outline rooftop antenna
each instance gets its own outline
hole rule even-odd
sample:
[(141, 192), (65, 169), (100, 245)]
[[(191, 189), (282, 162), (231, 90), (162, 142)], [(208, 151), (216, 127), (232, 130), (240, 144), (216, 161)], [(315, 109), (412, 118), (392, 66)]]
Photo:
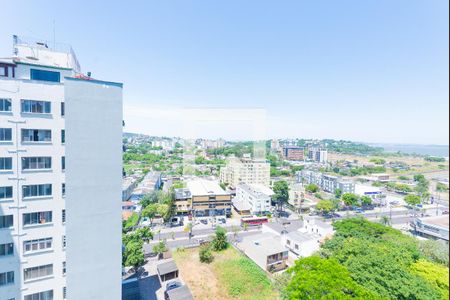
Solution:
[(53, 41), (54, 47), (53, 45), (53, 50), (56, 50), (56, 45), (55, 30), (55, 21), (53, 18)]

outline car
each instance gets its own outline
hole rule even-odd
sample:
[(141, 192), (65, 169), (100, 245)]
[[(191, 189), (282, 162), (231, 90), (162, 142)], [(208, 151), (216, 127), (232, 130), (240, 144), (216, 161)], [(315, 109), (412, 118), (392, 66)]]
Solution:
[(203, 245), (208, 243), (210, 242), (204, 239), (199, 239), (197, 240), (199, 245)]
[(166, 284), (166, 289), (164, 293), (164, 298), (167, 300), (169, 299), (168, 291), (178, 288), (182, 286), (183, 286), (181, 282), (175, 280)]
[(442, 212), (442, 215), (448, 215), (449, 213), (450, 212), (446, 210)]
[(399, 201), (395, 200), (388, 203), (391, 205), (399, 205), (400, 204)]
[(364, 210), (360, 208), (356, 208), (355, 211), (357, 213), (364, 213)]
[(208, 222), (206, 219), (201, 219), (200, 221), (201, 223), (206, 225)]
[(219, 218), (218, 221), (223, 224), (227, 223), (226, 222), (226, 219), (224, 218)]

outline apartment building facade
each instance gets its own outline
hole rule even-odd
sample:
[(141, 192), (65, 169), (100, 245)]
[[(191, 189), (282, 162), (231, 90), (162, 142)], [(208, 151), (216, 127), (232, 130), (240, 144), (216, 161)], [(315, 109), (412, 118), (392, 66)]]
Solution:
[(274, 193), (271, 189), (265, 186), (258, 184), (250, 184), (240, 183), (236, 189), (236, 195), (233, 201), (233, 205), (237, 211), (248, 211), (253, 215), (261, 213), (266, 213), (271, 211), (271, 198)]
[(268, 187), (270, 184), (270, 164), (265, 160), (257, 159), (253, 159), (249, 157), (237, 158), (234, 157), (227, 160), (227, 165), (220, 169), (220, 182), (222, 183), (229, 184), (231, 188), (236, 188), (239, 183), (254, 184), (260, 184)]
[(308, 149), (308, 159), (322, 164), (327, 163), (328, 157), (328, 153), (326, 149), (320, 148), (312, 147)]
[(346, 180), (336, 176), (330, 175), (315, 171), (309, 170), (303, 170), (297, 173), (297, 181), (306, 185), (309, 184), (314, 184), (318, 186), (323, 190), (330, 193), (335, 193), (336, 189), (340, 189), (344, 193), (355, 193), (355, 186), (354, 182)]
[[(68, 90), (66, 81), (79, 81), (80, 68), (77, 60), (71, 48), (64, 50), (51, 49), (45, 42), (25, 41), (13, 36), (13, 57), (0, 60), (0, 294), (2, 299), (26, 300), (43, 299), (66, 299), (67, 293), (68, 269), (77, 263), (75, 255), (71, 257), (72, 261), (68, 262), (66, 235), (67, 222), (80, 207), (69, 210), (66, 204), (66, 124), (68, 117), (66, 109), (66, 100), (76, 92), (83, 92), (73, 88), (78, 82), (72, 83), (72, 88)], [(113, 197), (108, 200), (113, 204), (116, 191), (120, 205), (121, 192), (121, 163), (113, 160), (110, 165), (119, 169), (118, 182), (117, 188), (111, 187), (110, 192), (96, 193), (98, 203), (105, 204), (104, 197)], [(72, 144), (79, 146), (71, 157), (71, 165), (79, 164), (78, 172), (86, 173), (88, 169), (82, 166), (80, 152), (96, 151), (96, 149), (86, 149), (87, 144), (86, 139), (82, 139)], [(82, 95), (90, 103), (89, 108), (95, 110), (106, 104), (95, 102), (97, 96), (101, 96), (105, 83), (86, 82), (97, 95)], [(79, 114), (73, 110), (80, 103), (75, 103), (69, 110), (72, 127), (85, 133), (91, 130), (92, 123), (81, 123)], [(82, 290), (75, 293), (84, 283), (87, 290), (92, 284), (80, 281), (72, 283), (73, 295), (85, 296)], [(82, 210), (87, 211), (85, 200), (90, 197), (78, 198), (72, 198), (73, 205), (84, 206)], [(98, 129), (116, 132), (118, 127), (113, 124), (107, 129), (108, 124), (98, 124)], [(77, 195), (77, 191), (84, 188), (75, 184), (71, 188), (71, 195)], [(113, 232), (110, 239), (105, 245), (114, 246), (116, 242)], [(120, 108), (120, 123), (121, 121), (121, 86), (119, 99), (113, 99)], [(115, 159), (115, 151), (110, 154), (104, 155), (105, 159)], [(89, 249), (89, 233), (85, 238), (85, 249)], [(73, 233), (70, 240), (76, 244), (77, 237)], [(78, 214), (79, 221), (87, 222), (83, 218), (83, 214)], [(110, 291), (115, 291), (114, 282), (109, 282), (111, 286)], [(107, 299), (120, 299), (120, 288), (119, 294)], [(91, 293), (95, 299), (106, 299), (101, 296), (96, 298), (97, 293)], [(71, 173), (84, 179), (90, 176)], [(118, 276), (120, 284), (120, 255), (119, 257)], [(96, 167), (102, 160), (92, 163), (91, 167)], [(101, 116), (94, 122), (105, 122)], [(98, 182), (97, 188), (102, 190), (103, 184)], [(120, 225), (120, 206), (117, 211)], [(85, 266), (86, 271), (96, 266)], [(116, 115), (112, 114), (108, 117), (113, 120)], [(68, 298), (80, 300), (78, 296)], [(77, 253), (77, 249), (73, 248), (72, 253)], [(112, 261), (111, 270), (116, 266)], [(66, 218), (66, 210), (71, 217)], [(91, 152), (84, 155), (89, 158)], [(117, 246), (120, 254), (120, 243)], [(89, 258), (89, 252), (84, 259)], [(121, 134), (121, 123), (119, 129)]]
[(303, 147), (293, 146), (286, 146), (288, 147), (283, 147), (282, 152), (283, 157), (287, 160), (296, 161), (303, 161), (304, 159), (304, 149)]
[(183, 200), (192, 205), (190, 209), (193, 215), (197, 217), (212, 216), (231, 216), (231, 194), (222, 189), (217, 182), (203, 179), (196, 179), (187, 181), (187, 188), (190, 193), (191, 199), (187, 199)]

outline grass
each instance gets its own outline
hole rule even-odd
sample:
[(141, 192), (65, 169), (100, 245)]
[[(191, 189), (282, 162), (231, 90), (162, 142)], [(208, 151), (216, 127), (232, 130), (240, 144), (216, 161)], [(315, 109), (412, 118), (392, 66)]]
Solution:
[(249, 259), (243, 256), (233, 248), (231, 247), (226, 250), (219, 252), (213, 252), (214, 258), (213, 262), (209, 264), (200, 263), (198, 253), (198, 249), (188, 249), (181, 251), (176, 251), (173, 256), (176, 261), (183, 280), (187, 283), (191, 290), (195, 299), (203, 299), (226, 300), (230, 299), (257, 300), (264, 300), (279, 299), (278, 295), (273, 287), (268, 275)]

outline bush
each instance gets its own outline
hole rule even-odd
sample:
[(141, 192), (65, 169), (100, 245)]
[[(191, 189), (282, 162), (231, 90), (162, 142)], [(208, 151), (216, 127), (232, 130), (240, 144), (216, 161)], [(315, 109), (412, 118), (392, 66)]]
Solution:
[(210, 263), (212, 262), (214, 258), (210, 247), (207, 245), (203, 245), (202, 247), (201, 245), (199, 252), (199, 256), (200, 262), (205, 263)]

